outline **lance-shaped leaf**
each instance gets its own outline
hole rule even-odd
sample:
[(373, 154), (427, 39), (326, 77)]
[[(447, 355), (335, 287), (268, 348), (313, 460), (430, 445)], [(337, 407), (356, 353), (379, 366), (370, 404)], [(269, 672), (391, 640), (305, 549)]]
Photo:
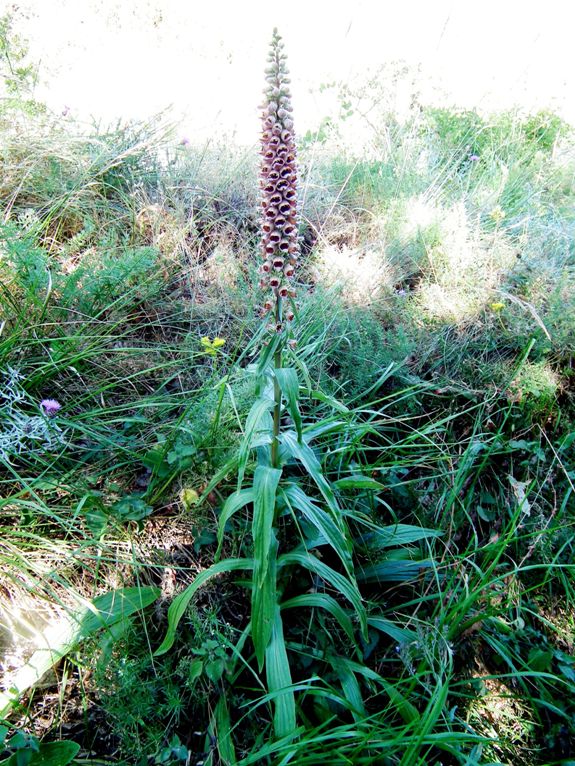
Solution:
[(200, 573), (191, 585), (174, 598), (168, 610), (168, 629), (165, 637), (159, 648), (154, 652), (154, 656), (158, 656), (167, 652), (172, 646), (175, 640), (177, 628), (191, 600), (199, 588), (216, 575), (228, 572), (242, 570), (249, 570), (253, 568), (253, 560), (244, 558), (238, 559), (228, 559), (217, 563)]
[(329, 586), (345, 597), (353, 606), (359, 621), (363, 637), (367, 638), (367, 615), (356, 582), (338, 572), (307, 552), (295, 551), (281, 555), (278, 560), (278, 567), (293, 564), (297, 564), (315, 574)]
[(254, 402), (246, 420), (246, 424), (242, 441), (240, 445), (238, 459), (238, 489), (240, 489), (243, 481), (251, 449), (260, 444), (271, 442), (272, 421), (269, 414), (274, 405), (273, 399), (266, 397), (261, 397)]
[(274, 731), (276, 738), (294, 735), (296, 730), (295, 698), (292, 683), (290, 667), (283, 632), (283, 626), (279, 607), (276, 604), (271, 639), (265, 653), (268, 690), (274, 701)]
[(279, 384), (282, 393), (286, 400), (287, 408), (294, 423), (297, 433), (298, 441), (302, 442), (302, 421), (298, 403), (299, 395), (299, 383), (297, 373), (294, 368), (279, 368), (274, 370), (274, 374)]
[(253, 487), (235, 491), (226, 500), (222, 509), (218, 523), (218, 530), (217, 534), (218, 544), (218, 548), (216, 554), (216, 560), (219, 556), (225, 530), (225, 526), (231, 517), (240, 509), (253, 502), (254, 498), (254, 492)]
[(331, 546), (339, 557), (348, 572), (353, 571), (352, 556), (351, 558), (352, 548), (351, 542), (340, 525), (335, 522), (333, 515), (318, 505), (296, 484), (289, 484), (282, 492), (284, 499), (289, 506), (298, 510), (305, 518), (322, 536), (327, 544)]
[(97, 597), (92, 601), (84, 601), (81, 608), (71, 614), (52, 629), (45, 632), (42, 636), (45, 645), (35, 651), (32, 656), (11, 678), (10, 691), (0, 695), (0, 718), (6, 717), (12, 705), (24, 692), (39, 681), (52, 666), (76, 648), (81, 641), (93, 635), (98, 631), (114, 626), (155, 601), (161, 595), (158, 587), (130, 587), (113, 591)]
[(265, 650), (270, 641), (277, 599), (275, 595), (276, 591), (276, 570), (277, 544), (273, 530), (276, 506), (276, 493), (282, 470), (263, 465), (258, 465), (255, 472), (253, 489), (254, 497), (254, 508), (252, 526), (254, 549), (253, 589), (252, 594), (252, 638), (260, 670), (263, 666)]

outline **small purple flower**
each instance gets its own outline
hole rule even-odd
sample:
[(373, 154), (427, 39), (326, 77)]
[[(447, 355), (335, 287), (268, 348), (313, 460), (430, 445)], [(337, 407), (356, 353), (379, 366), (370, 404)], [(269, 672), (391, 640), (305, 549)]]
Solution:
[(476, 162), (480, 160), (480, 159), (479, 155), (475, 154), (471, 154), (468, 158), (470, 162)]
[(40, 402), (40, 406), (47, 417), (53, 417), (61, 408), (61, 404), (57, 400), (51, 399), (45, 399)]
[(190, 141), (188, 137), (185, 136), (181, 138), (180, 145), (186, 147), (190, 145)]

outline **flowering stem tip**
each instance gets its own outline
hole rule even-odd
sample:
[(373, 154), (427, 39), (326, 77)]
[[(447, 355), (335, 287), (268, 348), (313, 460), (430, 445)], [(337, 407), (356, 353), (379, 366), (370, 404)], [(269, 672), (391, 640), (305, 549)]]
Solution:
[(273, 329), (279, 333), (283, 329), (284, 320), (291, 321), (292, 313), (282, 314), (282, 299), (296, 297), (291, 282), (294, 275), (299, 253), (297, 224), (296, 187), (297, 182), (295, 145), (288, 71), (283, 43), (278, 33), (274, 30), (266, 67), (266, 85), (262, 107), (261, 166), (260, 184), (262, 197), (261, 246), (263, 261), (260, 270), (261, 276), (260, 287), (271, 290), (271, 295), (263, 304), (263, 314), (271, 312), (274, 318)]

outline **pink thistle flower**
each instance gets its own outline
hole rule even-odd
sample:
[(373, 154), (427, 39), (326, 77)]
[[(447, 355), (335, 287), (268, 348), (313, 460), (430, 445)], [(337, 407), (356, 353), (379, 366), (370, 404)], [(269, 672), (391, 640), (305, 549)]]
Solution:
[(52, 417), (60, 410), (62, 405), (55, 399), (45, 399), (40, 402), (40, 406), (44, 413), (48, 417)]

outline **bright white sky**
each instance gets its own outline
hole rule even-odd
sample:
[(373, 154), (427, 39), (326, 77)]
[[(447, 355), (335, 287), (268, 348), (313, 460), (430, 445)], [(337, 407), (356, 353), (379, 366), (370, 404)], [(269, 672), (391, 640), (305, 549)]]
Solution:
[(215, 126), (234, 133), (240, 142), (253, 143), (259, 130), (257, 107), (263, 85), (263, 66), (272, 28), (277, 25), (285, 40), (293, 82), (293, 103), (299, 131), (318, 124), (327, 107), (317, 90), (320, 84), (336, 80), (359, 81), (364, 72), (394, 58), (423, 64), (423, 73), (447, 94), (447, 100), (460, 106), (479, 106), (487, 109), (519, 105), (527, 108), (551, 106), (575, 123), (575, 72), (574, 15), (570, 0), (548, 0), (544, 3), (525, 0), (391, 0), (293, 0), (280, 2), (251, 0), (0, 0), (0, 9), (17, 8), (17, 30), (29, 41), (31, 58), (41, 63), (42, 88), (38, 94), (57, 110), (68, 107), (75, 118), (94, 117), (106, 124), (120, 117), (147, 117), (172, 105), (174, 115), (183, 117), (181, 132), (192, 140), (209, 135)]

